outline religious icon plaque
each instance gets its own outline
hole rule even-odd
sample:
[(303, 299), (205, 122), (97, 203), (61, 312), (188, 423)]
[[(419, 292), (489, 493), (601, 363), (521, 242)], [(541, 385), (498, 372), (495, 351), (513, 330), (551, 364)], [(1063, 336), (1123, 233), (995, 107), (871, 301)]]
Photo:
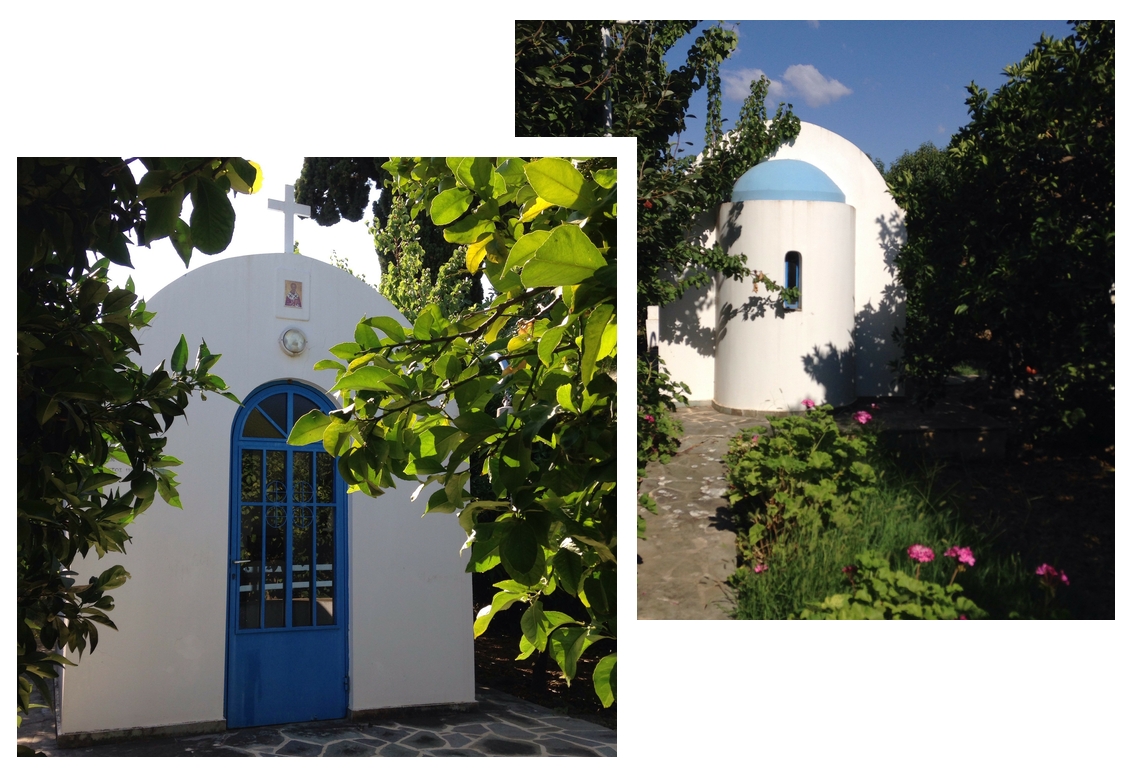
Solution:
[(310, 319), (311, 297), (310, 276), (309, 272), (285, 267), (277, 269), (273, 295), (275, 302), (275, 311), (277, 319), (286, 319), (306, 321)]

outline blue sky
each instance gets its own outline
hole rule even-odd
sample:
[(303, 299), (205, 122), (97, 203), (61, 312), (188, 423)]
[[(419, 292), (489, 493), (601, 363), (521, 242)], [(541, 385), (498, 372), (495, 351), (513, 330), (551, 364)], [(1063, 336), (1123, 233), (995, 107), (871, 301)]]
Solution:
[[(969, 122), (966, 88), (971, 81), (991, 92), (1005, 82), (1004, 68), (1021, 60), (1044, 33), (1061, 39), (1071, 33), (1069, 25), (1064, 21), (726, 21), (739, 32), (739, 45), (733, 56), (722, 64), (723, 116), (735, 120), (751, 79), (763, 73), (773, 81), (769, 104), (770, 113), (779, 101), (792, 103), (795, 115), (847, 138), (872, 158), (879, 157), (889, 166), (902, 153), (930, 140), (942, 148), (956, 131)], [(694, 143), (690, 151), (699, 151), (704, 134), (705, 91), (693, 97), (689, 112), (695, 114), (682, 140)], [(706, 22), (671, 49), (667, 64), (676, 68), (700, 31), (714, 22)]]

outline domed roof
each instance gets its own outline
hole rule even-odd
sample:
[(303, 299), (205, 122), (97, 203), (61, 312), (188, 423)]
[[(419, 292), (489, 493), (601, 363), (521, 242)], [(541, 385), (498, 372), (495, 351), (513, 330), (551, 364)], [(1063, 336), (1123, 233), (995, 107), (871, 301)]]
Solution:
[(837, 186), (823, 171), (811, 164), (800, 160), (768, 160), (753, 167), (738, 179), (733, 188), (732, 202), (751, 200), (792, 200), (846, 202), (844, 193)]

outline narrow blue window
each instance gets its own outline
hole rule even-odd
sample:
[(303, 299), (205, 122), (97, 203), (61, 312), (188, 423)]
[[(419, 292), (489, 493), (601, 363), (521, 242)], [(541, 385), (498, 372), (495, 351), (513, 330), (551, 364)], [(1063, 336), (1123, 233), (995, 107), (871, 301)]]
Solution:
[(801, 254), (795, 251), (791, 251), (786, 254), (785, 261), (785, 288), (790, 289), (795, 288), (796, 292), (795, 300), (791, 302), (785, 301), (784, 306), (786, 310), (797, 311), (801, 309), (802, 295)]

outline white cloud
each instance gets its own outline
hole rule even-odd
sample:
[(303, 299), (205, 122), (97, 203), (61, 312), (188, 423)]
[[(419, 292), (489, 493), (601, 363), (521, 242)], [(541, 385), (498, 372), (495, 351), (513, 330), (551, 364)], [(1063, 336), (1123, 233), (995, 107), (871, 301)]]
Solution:
[(938, 125), (938, 126), (937, 130), (939, 134), (943, 134), (947, 131), (943, 125)]
[(816, 29), (820, 26), (820, 22), (817, 20), (808, 20), (807, 23), (810, 28)]
[(852, 90), (836, 80), (824, 77), (813, 65), (798, 64), (788, 67), (783, 76), (784, 81), (792, 88), (794, 92), (800, 94), (809, 106), (815, 107), (827, 104), (841, 97), (851, 94)]
[[(757, 80), (766, 75), (763, 70), (756, 68), (744, 68), (736, 71), (723, 70), (721, 73), (723, 93), (726, 98), (742, 101), (747, 98), (750, 92), (750, 83)], [(785, 88), (783, 82), (770, 79), (768, 98), (779, 100), (785, 93)]]

